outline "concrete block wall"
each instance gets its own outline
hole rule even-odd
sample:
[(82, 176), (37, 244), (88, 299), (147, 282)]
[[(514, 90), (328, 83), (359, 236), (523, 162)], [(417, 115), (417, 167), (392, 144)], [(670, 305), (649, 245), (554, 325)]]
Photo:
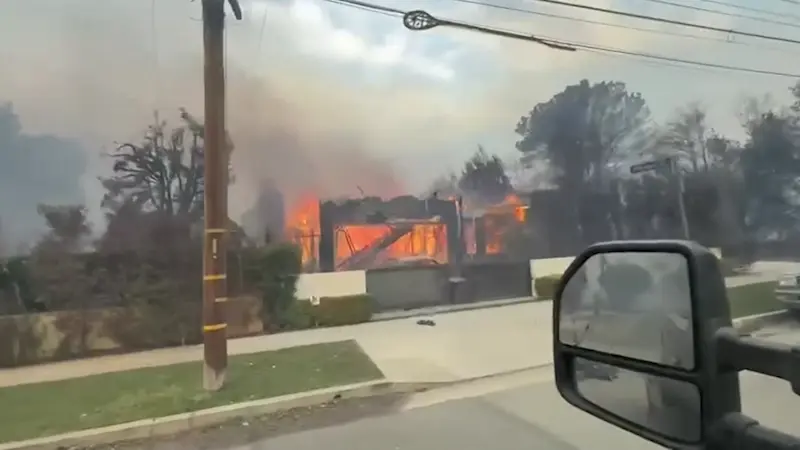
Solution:
[(308, 299), (314, 297), (334, 297), (363, 294), (367, 292), (366, 281), (366, 271), (361, 270), (359, 271), (345, 271), (302, 274), (298, 277), (296, 292), (297, 299)]
[[(403, 270), (388, 270), (382, 269), (374, 272), (372, 293), (368, 288), (368, 271), (349, 271), (301, 274), (297, 284), (297, 298), (306, 299), (313, 297), (332, 297), (364, 294), (368, 292), (385, 297), (384, 305), (379, 305), (381, 309), (403, 308), (404, 298), (398, 294), (388, 295), (388, 291), (402, 292), (401, 287), (405, 286), (409, 298), (407, 307), (421, 306), (435, 303), (436, 294), (442, 291), (440, 284), (444, 283), (444, 277), (437, 268), (407, 268)], [(520, 281), (529, 276), (531, 291), (535, 297), (534, 283), (537, 277), (556, 275), (560, 276), (574, 259), (574, 256), (529, 260), (529, 274), (519, 271)], [(717, 247), (710, 250), (719, 257), (722, 253)], [(471, 299), (471, 301), (479, 301), (482, 299)], [(431, 274), (421, 272), (431, 271)], [(392, 281), (392, 276), (398, 280)]]
[(567, 257), (551, 258), (531, 260), (531, 270), (533, 279), (534, 278), (555, 275), (561, 275), (575, 258), (574, 256)]
[[(113, 307), (92, 309), (0, 316), (0, 369), (30, 364), (142, 350), (141, 346), (134, 345), (124, 336), (130, 332), (148, 332), (152, 319), (134, 308)], [(231, 297), (226, 304), (227, 337), (232, 338), (262, 334), (265, 328), (262, 319), (262, 300), (256, 296)], [(176, 345), (175, 342), (160, 342), (154, 340), (149, 343), (154, 347)], [(194, 345), (199, 342), (187, 342)], [(126, 332), (128, 326), (131, 331)]]

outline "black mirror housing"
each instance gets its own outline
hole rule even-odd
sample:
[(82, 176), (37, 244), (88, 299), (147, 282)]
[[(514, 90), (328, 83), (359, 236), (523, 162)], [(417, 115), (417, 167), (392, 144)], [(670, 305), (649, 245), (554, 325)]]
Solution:
[[(732, 326), (724, 279), (720, 271), (718, 259), (710, 250), (694, 242), (674, 240), (654, 240), (650, 241), (625, 241), (598, 243), (589, 247), (572, 262), (561, 278), (553, 302), (553, 355), (556, 385), (561, 396), (570, 404), (609, 423), (663, 446), (676, 449), (701, 449), (712, 432), (711, 426), (730, 413), (739, 413), (741, 409), (738, 372), (734, 370), (720, 372), (719, 367), (715, 339), (718, 330)], [(565, 288), (570, 280), (579, 273), (590, 258), (621, 253), (677, 254), (685, 258), (691, 299), (691, 320), (694, 363), (691, 370), (674, 367), (563, 343), (561, 338), (562, 304)], [(688, 383), (696, 387), (700, 394), (701, 439), (697, 441), (682, 441), (623, 418), (589, 401), (579, 393), (575, 367), (576, 358), (590, 361), (641, 374)]]

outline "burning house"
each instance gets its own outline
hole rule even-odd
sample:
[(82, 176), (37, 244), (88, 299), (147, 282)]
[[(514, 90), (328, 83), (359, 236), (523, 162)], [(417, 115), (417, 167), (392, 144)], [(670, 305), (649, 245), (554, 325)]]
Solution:
[(400, 265), (459, 264), (464, 258), (475, 259), (501, 253), (503, 235), (513, 225), (525, 222), (527, 207), (517, 195), (509, 195), (502, 203), (479, 208), (459, 199), (419, 198), (411, 196), (401, 196), (386, 200), (374, 197), (336, 201), (323, 201), (311, 196), (302, 199), (287, 211), (287, 236), (300, 247), (305, 271), (361, 270), (370, 268)]
[(513, 193), (506, 196), (502, 202), (486, 205), (472, 204), (466, 200), (463, 210), (464, 234), (468, 254), (477, 259), (487, 256), (503, 254), (503, 240), (513, 229), (521, 224), (528, 224), (528, 205), (517, 194)]

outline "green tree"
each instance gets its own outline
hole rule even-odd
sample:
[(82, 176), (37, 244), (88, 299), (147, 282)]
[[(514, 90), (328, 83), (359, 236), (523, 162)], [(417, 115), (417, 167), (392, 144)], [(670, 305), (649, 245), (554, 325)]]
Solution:
[(603, 182), (609, 166), (635, 152), (640, 152), (640, 145), (647, 133), (650, 114), (644, 99), (640, 94), (629, 92), (624, 83), (613, 81), (592, 84), (584, 79), (577, 84), (568, 86), (548, 101), (537, 105), (518, 121), (516, 132), (520, 137), (515, 147), (525, 155), (527, 160), (546, 160), (555, 172), (555, 183), (575, 195), (585, 183)]
[(460, 194), (458, 185), (459, 177), (454, 173), (450, 172), (435, 179), (424, 193), (426, 197), (435, 196), (439, 198), (443, 198), (454, 197)]
[[(181, 110), (182, 126), (170, 129), (165, 121), (156, 120), (154, 125), (149, 126), (142, 141), (138, 143), (122, 143), (110, 156), (114, 159), (113, 176), (101, 179), (103, 185), (107, 190), (102, 206), (113, 211), (125, 205), (133, 205), (146, 212), (159, 212), (168, 216), (177, 216), (199, 219), (203, 212), (204, 178), (204, 133), (203, 126), (185, 110)], [(233, 145), (228, 138), (228, 152), (232, 151)]]
[(513, 189), (502, 160), (495, 154), (488, 154), (482, 146), (478, 146), (477, 150), (470, 159), (466, 161), (458, 181), (458, 186), (461, 191), (469, 195), (477, 196), (490, 204), (502, 201)]
[(763, 236), (776, 235), (784, 236), (797, 228), (795, 224), (800, 212), (795, 198), (798, 193), (797, 179), (800, 175), (800, 157), (796, 143), (794, 117), (769, 110), (745, 124), (748, 136), (742, 151), (740, 164), (742, 176), (747, 198), (747, 225), (750, 230)]
[(50, 229), (48, 233), (33, 248), (28, 266), (32, 285), (37, 298), (36, 303), (42, 304), (46, 310), (83, 309), (92, 302), (92, 288), (96, 280), (87, 272), (84, 264), (79, 255), (83, 250), (91, 233), (91, 228), (87, 221), (86, 208), (80, 205), (68, 205), (60, 206), (40, 205), (38, 209)]
[(85, 243), (85, 239), (91, 234), (91, 228), (88, 222), (87, 215), (87, 209), (81, 205), (45, 205), (43, 204), (38, 206), (39, 213), (45, 220), (49, 229), (49, 233), (45, 236), (45, 240), (49, 240), (70, 252), (80, 251)]
[(678, 111), (676, 117), (671, 120), (661, 132), (658, 141), (659, 148), (666, 150), (671, 155), (677, 155), (681, 161), (687, 161), (694, 172), (703, 171), (707, 172), (712, 164), (708, 148), (709, 139), (715, 134), (706, 124), (706, 109), (697, 102), (693, 102), (684, 108)]

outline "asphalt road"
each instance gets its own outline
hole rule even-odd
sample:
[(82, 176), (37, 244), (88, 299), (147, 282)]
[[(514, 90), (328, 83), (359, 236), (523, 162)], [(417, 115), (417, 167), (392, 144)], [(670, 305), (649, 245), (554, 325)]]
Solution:
[[(382, 417), (366, 419), (339, 426), (302, 432), (238, 447), (237, 450), (276, 448), (284, 450), (315, 450), (323, 447), (329, 450), (455, 450), (476, 449), (509, 450), (532, 449), (572, 450), (595, 449), (602, 443), (602, 447), (623, 450), (638, 450), (662, 448), (611, 426), (567, 405), (559, 396), (550, 382), (543, 382), (491, 394), (477, 398), (452, 401)], [(796, 431), (797, 411), (800, 407), (800, 398), (791, 397), (788, 385), (755, 375), (743, 377), (745, 410), (766, 425), (771, 425), (787, 432)]]
[[(189, 449), (242, 450), (269, 449), (294, 450), (461, 450), (471, 449), (512, 450), (528, 449), (577, 450), (603, 448), (641, 450), (661, 448), (624, 431), (617, 429), (566, 404), (557, 394), (548, 369), (531, 374), (523, 374), (505, 384), (472, 388), (464, 387), (450, 393), (434, 391), (412, 398), (383, 399), (376, 403), (345, 405), (320, 412), (309, 412), (307, 416), (300, 415), (287, 422), (281, 418), (269, 419), (259, 424), (256, 419), (199, 436), (176, 438), (167, 442), (140, 444), (115, 448), (150, 450)], [(797, 413), (800, 409), (800, 397), (793, 395), (788, 383), (757, 374), (743, 373), (741, 377), (744, 411), (764, 424), (788, 433), (797, 433)], [(763, 331), (762, 338), (800, 345), (800, 330), (790, 324), (781, 328)], [(269, 428), (266, 433), (258, 427)]]

